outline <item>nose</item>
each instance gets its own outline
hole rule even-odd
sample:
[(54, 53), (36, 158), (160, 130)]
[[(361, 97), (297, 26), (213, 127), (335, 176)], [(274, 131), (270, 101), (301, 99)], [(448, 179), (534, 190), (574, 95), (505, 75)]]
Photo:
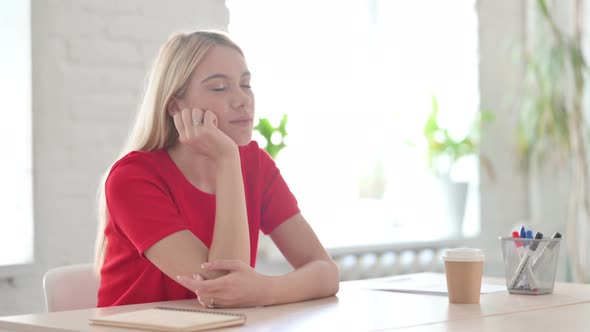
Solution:
[(238, 89), (234, 96), (232, 103), (232, 107), (237, 110), (242, 110), (250, 106), (252, 102), (252, 97), (240, 88), (241, 89)]

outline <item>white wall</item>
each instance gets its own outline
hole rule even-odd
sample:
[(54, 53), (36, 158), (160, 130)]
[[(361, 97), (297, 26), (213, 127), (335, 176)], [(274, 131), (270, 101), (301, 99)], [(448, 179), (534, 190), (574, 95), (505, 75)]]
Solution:
[(527, 178), (518, 170), (518, 157), (516, 129), (519, 102), (522, 91), (522, 74), (525, 68), (515, 57), (515, 47), (520, 47), (525, 37), (525, 1), (499, 0), (479, 0), (477, 7), (479, 15), (480, 89), (481, 107), (495, 113), (495, 121), (489, 124), (482, 136), (482, 153), (492, 161), (496, 174), (495, 182), (485, 176), (485, 172), (481, 172), (481, 236), (477, 245), (483, 247), (486, 254), (485, 274), (503, 276), (501, 249), (498, 237), (510, 235), (510, 231), (519, 221), (528, 219), (529, 210)]
[[(14, 283), (0, 282), (0, 315), (43, 311), (42, 276), (47, 269), (59, 265), (91, 261), (96, 229), (95, 192), (99, 178), (116, 156), (125, 136), (140, 99), (141, 85), (149, 63), (157, 48), (171, 31), (184, 28), (208, 27), (227, 28), (229, 17), (223, 0), (202, 0), (144, 1), (140, 0), (32, 0), (34, 154), (36, 262), (29, 270), (13, 271)], [(519, 44), (523, 37), (523, 6), (520, 1), (504, 0), (479, 0), (478, 7), (480, 18), (480, 84), (482, 105), (496, 111), (497, 117), (484, 140), (484, 152), (492, 161), (498, 174), (495, 182), (482, 178), (481, 188), (482, 228), (483, 236), (479, 242), (488, 255), (487, 271), (497, 274), (501, 269), (501, 252), (496, 238), (529, 213), (525, 178), (516, 171), (515, 122), (516, 109), (506, 92), (513, 91), (518, 96), (522, 66), (512, 61), (509, 42)]]
[(199, 28), (216, 28), (226, 30), (229, 18), (224, 0), (174, 0), (170, 1), (118, 0), (32, 0), (33, 106), (35, 245), (35, 265), (29, 269), (17, 271), (13, 283), (0, 282), (0, 315), (43, 311), (42, 275), (51, 266), (92, 261), (96, 226), (95, 193), (99, 178), (118, 154), (140, 99), (143, 80), (149, 65), (159, 46), (172, 31)]
[[(544, 35), (542, 31), (535, 31), (538, 12), (536, 1), (487, 0), (478, 0), (480, 32), (480, 90), (482, 107), (496, 112), (496, 120), (482, 138), (483, 153), (492, 159), (497, 175), (495, 183), (482, 176), (481, 193), (482, 235), (479, 242), (487, 253), (487, 259), (485, 271), (488, 275), (503, 276), (503, 269), (500, 242), (497, 236), (506, 236), (523, 223), (549, 236), (557, 230), (565, 237), (561, 247), (556, 278), (560, 281), (571, 281), (567, 268), (568, 262), (566, 248), (568, 235), (565, 230), (569, 184), (567, 167), (549, 158), (543, 167), (531, 167), (527, 176), (519, 168), (519, 158), (516, 135), (520, 100), (523, 94), (525, 65), (524, 61), (518, 59), (517, 51), (522, 49), (525, 42), (529, 43), (535, 38), (534, 34)], [(551, 11), (560, 26), (570, 30), (574, 1), (549, 0)]]

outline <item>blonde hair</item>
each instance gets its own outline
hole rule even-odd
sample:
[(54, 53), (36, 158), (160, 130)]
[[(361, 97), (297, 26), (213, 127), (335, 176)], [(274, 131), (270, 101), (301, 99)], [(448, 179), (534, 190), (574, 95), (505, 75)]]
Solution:
[[(197, 31), (189, 33), (174, 33), (160, 49), (149, 74), (142, 103), (127, 141), (120, 153), (118, 159), (132, 151), (151, 151), (169, 147), (175, 144), (179, 138), (172, 119), (167, 112), (168, 104), (173, 97), (182, 98), (189, 84), (191, 76), (195, 69), (202, 61), (210, 49), (217, 45), (230, 47), (238, 51), (243, 57), (243, 52), (228, 36), (221, 32), (209, 31)], [(99, 274), (105, 259), (107, 240), (104, 233), (108, 217), (108, 210), (106, 205), (105, 184), (110, 168), (103, 177), (98, 190), (98, 230), (96, 244), (95, 272)]]

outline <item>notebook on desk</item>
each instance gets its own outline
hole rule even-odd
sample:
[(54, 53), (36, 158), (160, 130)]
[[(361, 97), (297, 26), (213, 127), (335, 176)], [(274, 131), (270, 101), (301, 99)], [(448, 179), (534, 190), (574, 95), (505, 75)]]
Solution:
[(201, 331), (218, 328), (245, 324), (246, 316), (241, 314), (203, 310), (165, 307), (156, 307), (154, 308), (146, 309), (94, 318), (90, 318), (91, 324), (118, 327), (132, 328), (156, 331), (185, 332)]

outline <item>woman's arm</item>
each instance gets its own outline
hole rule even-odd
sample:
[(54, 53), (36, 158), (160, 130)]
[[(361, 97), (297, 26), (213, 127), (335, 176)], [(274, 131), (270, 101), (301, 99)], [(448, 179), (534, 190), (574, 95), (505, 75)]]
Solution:
[(339, 272), (336, 265), (323, 248), (313, 231), (301, 215), (297, 214), (281, 224), (271, 233), (271, 237), (296, 270), (281, 276), (269, 276), (261, 274), (242, 262), (233, 260), (225, 260), (213, 261), (205, 264), (204, 268), (209, 271), (230, 271), (228, 275), (212, 280), (203, 280), (199, 278), (181, 278), (180, 282), (188, 288), (196, 290), (200, 301), (205, 306), (212, 303), (217, 307), (250, 307), (294, 302), (330, 296), (336, 294), (339, 288)]
[(212, 241), (208, 256), (208, 261), (224, 259), (232, 259), (239, 260), (249, 265), (250, 263), (250, 242), (244, 186), (239, 155), (236, 148), (236, 154), (229, 157), (219, 164), (218, 171), (216, 178), (216, 206), (215, 223)]
[(330, 296), (336, 294), (339, 288), (339, 271), (336, 263), (332, 260), (307, 222), (301, 214), (297, 214), (278, 226), (270, 235), (272, 239), (288, 261), (296, 270), (281, 276), (271, 277), (269, 297), (264, 300), (265, 304), (280, 304)]
[[(206, 279), (211, 279), (219, 277), (228, 273), (227, 271), (214, 271), (202, 269), (201, 264), (209, 261), (226, 259), (237, 260), (250, 265), (250, 241), (244, 188), (239, 151), (237, 145), (226, 135), (217, 128), (215, 115), (211, 112), (207, 111), (200, 115), (201, 110), (191, 110), (185, 109), (174, 116), (175, 125), (179, 132), (181, 144), (190, 147), (193, 152), (209, 156), (216, 164), (215, 184), (216, 202), (215, 224), (210, 248), (206, 247), (193, 233), (187, 230), (175, 233), (161, 240), (145, 251), (145, 256), (163, 272), (175, 280), (177, 276), (190, 276), (198, 273)], [(192, 120), (203, 118), (203, 125), (196, 127), (192, 125)]]

